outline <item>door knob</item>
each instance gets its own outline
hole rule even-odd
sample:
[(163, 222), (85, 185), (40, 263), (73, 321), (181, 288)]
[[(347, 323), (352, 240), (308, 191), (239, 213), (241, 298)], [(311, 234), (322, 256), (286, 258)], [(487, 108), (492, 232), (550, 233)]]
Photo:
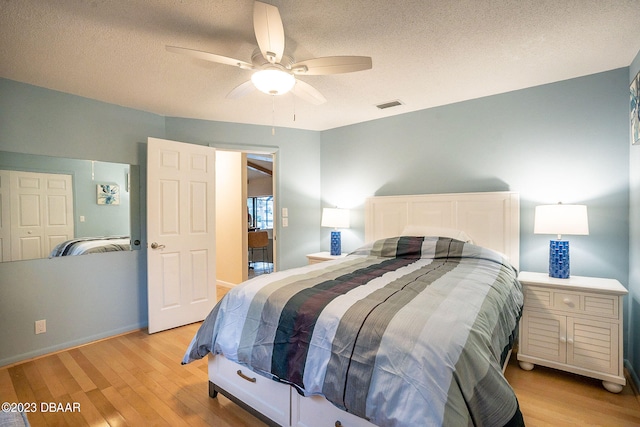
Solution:
[(158, 244), (157, 242), (153, 242), (152, 244), (151, 242), (151, 248), (154, 249), (161, 249), (165, 248), (165, 245)]

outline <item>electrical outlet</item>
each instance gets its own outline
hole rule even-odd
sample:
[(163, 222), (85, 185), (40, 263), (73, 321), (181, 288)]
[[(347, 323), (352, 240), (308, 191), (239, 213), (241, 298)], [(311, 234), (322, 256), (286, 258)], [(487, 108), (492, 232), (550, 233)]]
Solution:
[(39, 334), (46, 333), (46, 319), (42, 319), (44, 320), (39, 320), (35, 322), (35, 334)]

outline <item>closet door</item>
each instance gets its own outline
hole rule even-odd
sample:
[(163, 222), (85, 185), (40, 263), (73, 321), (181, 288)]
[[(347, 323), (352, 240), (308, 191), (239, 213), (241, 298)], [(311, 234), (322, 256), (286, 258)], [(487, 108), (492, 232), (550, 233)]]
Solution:
[(9, 171), (5, 170), (0, 170), (0, 262), (11, 261), (11, 237), (10, 214), (10, 178)]
[(72, 175), (39, 173), (16, 171), (10, 171), (11, 239), (11, 260), (22, 260), (46, 258), (54, 247), (58, 244), (74, 237)]

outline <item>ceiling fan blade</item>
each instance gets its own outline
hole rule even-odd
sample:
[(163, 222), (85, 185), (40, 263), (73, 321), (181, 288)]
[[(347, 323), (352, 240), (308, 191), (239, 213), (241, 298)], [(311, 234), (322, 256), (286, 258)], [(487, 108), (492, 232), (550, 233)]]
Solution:
[(316, 89), (310, 85), (300, 80), (296, 80), (296, 83), (293, 88), (292, 91), (295, 95), (312, 104), (317, 105), (323, 104), (327, 101), (325, 97)]
[(284, 50), (285, 40), (283, 24), (277, 7), (257, 1), (254, 1), (254, 30), (256, 39), (263, 56), (271, 63), (280, 63)]
[(243, 61), (228, 57), (212, 53), (185, 48), (166, 45), (166, 50), (171, 52), (183, 54), (196, 58), (208, 61), (239, 67), (243, 69), (252, 69), (255, 67), (251, 64)]
[(256, 89), (251, 80), (249, 80), (239, 85), (227, 94), (226, 98), (231, 99), (235, 99), (243, 97), (251, 93), (256, 90)]
[(310, 59), (296, 63), (291, 66), (291, 70), (294, 74), (303, 75), (320, 75), (339, 74), (367, 70), (372, 68), (372, 61), (371, 57), (359, 56), (332, 56)]

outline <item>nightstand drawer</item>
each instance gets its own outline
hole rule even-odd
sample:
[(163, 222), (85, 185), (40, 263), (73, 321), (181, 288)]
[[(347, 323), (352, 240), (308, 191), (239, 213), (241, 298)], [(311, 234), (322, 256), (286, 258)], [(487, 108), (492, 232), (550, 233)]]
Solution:
[(597, 295), (587, 295), (584, 296), (584, 310), (589, 313), (610, 317), (618, 317), (619, 308), (618, 306), (619, 298), (611, 296)]
[(619, 300), (617, 296), (559, 290), (551, 290), (553, 289), (527, 285), (525, 288), (525, 298), (527, 307), (534, 309), (548, 309), (557, 310), (579, 314), (585, 314), (611, 318), (618, 318), (619, 310), (618, 304)]
[(618, 318), (618, 298), (614, 296), (608, 295), (593, 294), (564, 291), (553, 291), (553, 309), (560, 310), (567, 312), (572, 312), (578, 314), (582, 313), (591, 316), (614, 318)]
[(554, 304), (554, 308), (563, 310), (580, 311), (581, 309), (580, 298), (581, 298), (580, 294), (573, 293), (567, 292), (554, 292), (554, 299), (553, 297)]
[(532, 286), (527, 285), (524, 289), (525, 289), (525, 301), (527, 306), (531, 308), (553, 308), (553, 291), (549, 289), (545, 288), (540, 288)]

